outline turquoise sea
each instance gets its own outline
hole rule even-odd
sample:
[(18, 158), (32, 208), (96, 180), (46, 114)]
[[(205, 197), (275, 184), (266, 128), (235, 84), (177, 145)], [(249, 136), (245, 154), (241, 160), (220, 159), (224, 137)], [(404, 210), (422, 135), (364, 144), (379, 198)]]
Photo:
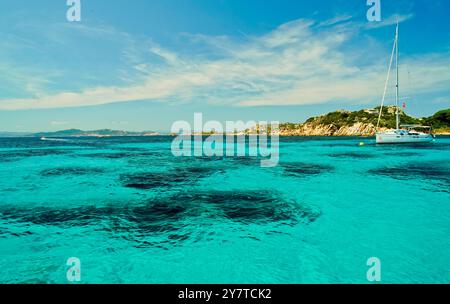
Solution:
[(116, 138), (84, 138), (44, 141), (37, 138), (0, 138), (0, 283), (66, 283), (67, 259), (75, 256), (81, 260), (81, 283), (366, 283), (367, 261), (372, 256), (381, 260), (382, 283), (450, 283), (450, 137), (440, 137), (434, 144), (418, 146), (376, 146), (373, 139), (347, 138), (282, 138), (280, 145), (280, 165), (273, 168), (261, 168), (259, 160), (251, 157), (177, 158), (170, 153), (172, 137), (120, 137)]

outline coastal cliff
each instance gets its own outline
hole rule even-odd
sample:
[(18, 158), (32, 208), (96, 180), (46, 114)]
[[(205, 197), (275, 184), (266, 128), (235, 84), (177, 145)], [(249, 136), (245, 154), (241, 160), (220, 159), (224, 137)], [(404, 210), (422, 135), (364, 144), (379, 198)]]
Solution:
[[(335, 124), (331, 124), (323, 125), (325, 124), (307, 123), (298, 125), (298, 127), (293, 129), (288, 128), (288, 129), (281, 127), (280, 130), (280, 136), (373, 136), (376, 132), (376, 126), (371, 123), (363, 123), (359, 122), (352, 125), (346, 126), (336, 126)], [(380, 128), (380, 131), (388, 130), (388, 128)]]
[[(290, 123), (285, 123), (280, 125), (280, 136), (374, 136), (376, 132), (376, 127), (380, 108), (374, 108), (351, 112), (351, 111), (340, 110), (316, 117), (310, 118), (306, 122), (298, 124)], [(401, 110), (400, 117), (402, 124), (408, 124), (412, 125), (419, 124), (433, 126), (435, 134), (450, 134), (450, 110), (443, 110), (428, 118), (415, 118), (408, 115)], [(383, 132), (395, 128), (395, 107), (384, 107), (380, 123), (380, 127), (378, 131)]]

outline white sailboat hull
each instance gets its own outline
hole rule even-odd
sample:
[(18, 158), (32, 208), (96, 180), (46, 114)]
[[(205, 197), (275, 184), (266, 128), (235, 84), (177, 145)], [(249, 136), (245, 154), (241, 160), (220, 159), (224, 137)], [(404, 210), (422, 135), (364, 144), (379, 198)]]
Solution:
[(433, 135), (423, 133), (393, 132), (387, 133), (380, 133), (376, 134), (376, 144), (398, 144), (419, 143), (431, 143), (434, 139)]

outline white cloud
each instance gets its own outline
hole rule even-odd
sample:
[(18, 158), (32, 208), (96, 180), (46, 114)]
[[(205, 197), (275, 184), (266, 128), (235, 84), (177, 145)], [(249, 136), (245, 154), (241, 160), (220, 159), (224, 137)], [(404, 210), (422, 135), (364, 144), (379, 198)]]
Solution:
[(177, 54), (168, 50), (166, 50), (157, 45), (153, 45), (152, 47), (151, 45), (150, 51), (155, 54), (162, 58), (169, 64), (174, 65), (180, 62), (179, 61)]
[(329, 26), (337, 24), (343, 22), (348, 21), (353, 18), (352, 17), (351, 15), (340, 15), (331, 19), (323, 21), (319, 23), (319, 26)]
[[(210, 53), (218, 54), (217, 58), (211, 59), (197, 54), (189, 55), (164, 48), (153, 42), (146, 44), (147, 51), (161, 58), (165, 64), (156, 67), (145, 61), (140, 61), (138, 56), (133, 57), (133, 69), (146, 75), (131, 85), (87, 88), (77, 92), (64, 92), (48, 95), (40, 94), (33, 98), (9, 99), (0, 100), (0, 110), (7, 110), (88, 106), (127, 101), (150, 100), (163, 102), (168, 100), (203, 102), (238, 106), (295, 105), (326, 103), (335, 101), (357, 103), (375, 102), (381, 96), (387, 67), (386, 63), (389, 50), (379, 56), (379, 59), (368, 63), (360, 60), (373, 51), (370, 45), (363, 42), (355, 45), (358, 31), (367, 29), (365, 25), (351, 22), (349, 16), (341, 16), (318, 24), (311, 20), (296, 20), (282, 25), (267, 34), (259, 36), (247, 36), (243, 39), (222, 36), (216, 37), (201, 35), (184, 35), (187, 40), (185, 48), (199, 44), (206, 45)], [(427, 54), (410, 58), (403, 58), (402, 62), (407, 63), (411, 72), (417, 75), (418, 80), (414, 88), (415, 93), (426, 92), (434, 92), (447, 89), (450, 78), (450, 55), (446, 54)], [(112, 31), (98, 29), (94, 31), (82, 27), (90, 35), (103, 35)], [(395, 17), (384, 20), (383, 26), (391, 25)], [(399, 16), (401, 22), (412, 16)], [(133, 56), (132, 48), (129, 55)], [(126, 33), (121, 36), (128, 37)]]
[(414, 15), (412, 14), (409, 14), (405, 15), (393, 15), (383, 19), (379, 22), (370, 22), (365, 24), (365, 27), (369, 29), (372, 28), (386, 27), (387, 26), (395, 25), (397, 22), (400, 23), (404, 22), (414, 17)]

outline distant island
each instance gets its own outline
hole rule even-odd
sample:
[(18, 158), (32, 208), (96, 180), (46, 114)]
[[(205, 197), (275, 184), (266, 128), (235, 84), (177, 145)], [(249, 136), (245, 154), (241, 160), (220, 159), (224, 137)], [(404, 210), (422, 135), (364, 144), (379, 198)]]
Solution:
[(70, 130), (65, 130), (53, 132), (47, 132), (35, 133), (31, 136), (40, 137), (99, 137), (109, 137), (132, 136), (156, 136), (161, 135), (160, 133), (151, 131), (137, 132), (126, 131), (120, 130), (116, 130), (106, 129), (89, 131), (85, 131), (77, 129), (68, 129)]
[[(280, 136), (374, 136), (376, 132), (376, 126), (379, 114), (379, 107), (372, 109), (366, 109), (357, 111), (353, 111), (340, 110), (319, 116), (310, 118), (303, 123), (280, 123)], [(0, 132), (0, 137), (47, 137), (51, 138), (64, 137), (110, 137), (133, 136), (148, 136), (171, 135), (169, 133), (149, 131), (137, 132), (105, 129), (99, 130), (85, 131), (77, 129), (70, 129), (53, 132), (28, 133), (8, 132)], [(450, 135), (450, 109), (446, 109), (438, 112), (429, 117), (423, 118), (415, 118), (402, 111), (400, 116), (402, 124), (413, 125), (425, 125), (433, 127), (433, 132), (438, 135)], [(383, 107), (382, 118), (380, 122), (380, 131), (384, 131), (395, 128), (395, 106)], [(257, 132), (257, 130), (248, 130), (239, 133), (251, 134)], [(213, 133), (207, 133), (206, 135), (210, 135)]]

